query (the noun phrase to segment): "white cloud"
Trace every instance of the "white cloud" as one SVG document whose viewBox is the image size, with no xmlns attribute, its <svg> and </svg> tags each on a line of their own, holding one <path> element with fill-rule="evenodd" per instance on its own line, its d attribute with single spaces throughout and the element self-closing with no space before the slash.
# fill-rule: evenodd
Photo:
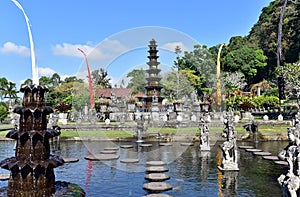
<svg viewBox="0 0 300 197">
<path fill-rule="evenodd" d="M 24 46 L 19 46 L 14 43 L 10 42 L 6 42 L 6 44 L 5 42 L 1 48 L 0 47 L 0 52 L 3 53 L 8 53 L 6 54 L 12 53 L 17 54 L 23 56 L 29 56 L 31 55 L 30 50 L 30 49 Z"/>
<path fill-rule="evenodd" d="M 185 47 L 185 45 L 181 42 L 170 42 L 168 43 L 167 43 L 161 46 L 161 48 L 168 50 L 169 50 L 175 53 L 175 49 L 178 45 L 179 46 L 182 52 L 187 51 L 188 51 L 187 47 Z"/>
<path fill-rule="evenodd" d="M 119 54 L 124 52 L 128 49 L 117 40 L 112 40 L 106 39 L 98 45 L 94 47 L 89 44 L 85 45 L 77 44 L 71 44 L 67 43 L 59 44 L 55 45 L 52 49 L 54 55 L 67 56 L 71 56 L 83 58 L 82 57 L 83 54 L 77 49 L 79 48 L 85 52 L 89 59 L 98 60 L 102 60 L 109 59 L 115 56 L 115 54 Z"/>
<path fill-rule="evenodd" d="M 38 72 L 39 76 L 51 76 L 55 73 L 56 73 L 53 69 L 49 68 L 46 68 L 38 67 Z"/>
</svg>

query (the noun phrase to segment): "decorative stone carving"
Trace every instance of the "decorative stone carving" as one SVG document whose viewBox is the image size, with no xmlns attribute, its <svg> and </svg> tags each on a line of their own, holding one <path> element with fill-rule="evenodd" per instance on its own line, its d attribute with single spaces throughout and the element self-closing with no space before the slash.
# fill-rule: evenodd
<svg viewBox="0 0 300 197">
<path fill-rule="evenodd" d="M 288 128 L 288 135 L 289 143 L 285 149 L 280 152 L 278 156 L 279 158 L 280 159 L 288 162 L 288 170 L 286 174 L 281 174 L 278 179 L 277 179 L 281 187 L 282 191 L 283 197 L 296 197 L 300 196 L 300 141 L 299 137 L 295 136 L 298 134 L 294 126 L 293 128 Z"/>
<path fill-rule="evenodd" d="M 208 118 L 207 120 L 206 114 L 203 114 L 200 118 L 199 131 L 200 129 L 200 150 L 203 151 L 208 151 L 210 150 L 209 137 L 209 128 L 207 122 L 208 124 Z"/>
<path fill-rule="evenodd" d="M 226 112 L 224 115 L 224 129 L 222 135 L 222 137 L 226 138 L 226 141 L 222 144 L 220 146 L 221 149 L 223 154 L 221 166 L 217 167 L 222 171 L 237 171 L 239 170 L 237 160 L 237 153 L 236 136 L 236 132 L 235 128 L 233 124 L 233 113 L 231 110 L 230 112 Z"/>
</svg>

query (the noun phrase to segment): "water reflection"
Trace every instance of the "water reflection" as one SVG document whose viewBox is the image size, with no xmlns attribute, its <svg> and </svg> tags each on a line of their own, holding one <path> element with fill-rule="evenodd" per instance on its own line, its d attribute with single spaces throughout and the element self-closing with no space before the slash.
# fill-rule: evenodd
<svg viewBox="0 0 300 197">
<path fill-rule="evenodd" d="M 78 163 L 67 164 L 55 169 L 56 180 L 67 181 L 77 184 L 85 190 L 88 197 L 109 196 L 142 196 L 148 193 L 142 189 L 142 185 L 147 182 L 144 178 L 147 161 L 154 160 L 173 161 L 175 162 L 168 162 L 166 166 L 169 170 L 167 173 L 171 178 L 165 182 L 171 184 L 174 189 L 163 193 L 178 197 L 182 196 L 187 197 L 191 196 L 208 197 L 217 197 L 235 196 L 239 197 L 278 196 L 282 192 L 277 182 L 277 178 L 282 172 L 283 166 L 277 165 L 270 161 L 258 156 L 254 156 L 250 153 L 243 150 L 238 150 L 238 160 L 240 171 L 235 173 L 222 173 L 217 168 L 221 161 L 221 155 L 217 142 L 210 152 L 200 152 L 198 143 L 191 147 L 183 147 L 179 144 L 175 143 L 171 146 L 160 147 L 158 143 L 153 143 L 153 147 L 139 147 L 136 143 L 120 142 L 116 143 L 95 141 L 88 142 L 60 141 L 60 153 L 62 157 L 69 158 L 80 158 Z M 83 159 L 87 156 L 88 150 L 85 143 L 92 143 L 88 146 L 94 146 L 94 151 L 99 152 L 107 147 L 118 147 L 117 154 L 121 156 L 118 160 L 106 161 L 90 161 Z M 259 143 L 255 146 L 265 151 L 271 152 L 275 155 L 288 144 L 285 142 L 266 142 Z M 10 157 L 14 155 L 14 142 L 8 141 L 2 141 L 0 144 L 0 159 Z M 122 163 L 121 160 L 127 158 L 139 158 L 139 163 Z M 130 144 L 134 146 L 131 149 L 119 148 L 125 144 Z M 7 186 L 8 181 L 0 182 L 0 187 Z M 255 145 L 248 143 L 238 143 L 238 145 Z M 5 170 L 1 169 L 0 173 L 9 173 Z M 183 148 L 186 150 L 182 152 Z"/>
</svg>

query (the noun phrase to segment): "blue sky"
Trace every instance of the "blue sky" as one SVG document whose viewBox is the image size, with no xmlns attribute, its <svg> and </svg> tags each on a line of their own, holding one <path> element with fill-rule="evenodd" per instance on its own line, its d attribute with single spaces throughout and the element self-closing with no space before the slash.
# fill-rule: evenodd
<svg viewBox="0 0 300 197">
<path fill-rule="evenodd" d="M 84 56 L 76 48 L 81 48 L 87 54 L 91 70 L 105 67 L 112 79 L 112 83 L 116 83 L 132 69 L 140 67 L 148 61 L 147 45 L 152 38 L 157 40 L 161 65 L 170 67 L 175 56 L 172 50 L 176 44 L 189 51 L 196 42 L 202 45 L 212 46 L 223 43 L 228 43 L 231 36 L 244 36 L 248 34 L 251 28 L 257 21 L 263 7 L 268 6 L 271 0 L 190 0 L 186 1 L 174 0 L 154 0 L 150 1 L 140 0 L 130 0 L 126 1 L 116 0 L 105 1 L 95 0 L 87 0 L 83 1 L 75 0 L 18 0 L 24 9 L 30 21 L 37 69 L 40 76 L 49 76 L 56 72 L 63 77 L 75 75 L 80 76 L 86 75 Z M 5 77 L 9 80 L 17 83 L 17 89 L 23 80 L 32 77 L 30 50 L 30 42 L 25 18 L 21 10 L 10 0 L 0 0 L 0 59 L 1 77 Z"/>
</svg>

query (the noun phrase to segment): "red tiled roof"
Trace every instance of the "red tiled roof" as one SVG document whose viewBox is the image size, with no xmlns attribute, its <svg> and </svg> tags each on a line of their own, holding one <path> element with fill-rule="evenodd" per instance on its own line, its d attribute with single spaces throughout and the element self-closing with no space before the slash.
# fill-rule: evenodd
<svg viewBox="0 0 300 197">
<path fill-rule="evenodd" d="M 147 95 L 141 92 L 139 92 L 139 93 L 133 96 L 133 97 L 138 98 L 146 98 L 147 96 Z"/>
<path fill-rule="evenodd" d="M 101 88 L 95 90 L 95 94 L 98 98 L 99 97 L 102 95 L 102 97 L 107 98 L 111 98 L 111 95 L 112 93 L 116 95 L 117 98 L 128 97 L 130 97 L 132 92 L 132 89 L 128 88 L 103 88 L 99 89 Z"/>
</svg>

